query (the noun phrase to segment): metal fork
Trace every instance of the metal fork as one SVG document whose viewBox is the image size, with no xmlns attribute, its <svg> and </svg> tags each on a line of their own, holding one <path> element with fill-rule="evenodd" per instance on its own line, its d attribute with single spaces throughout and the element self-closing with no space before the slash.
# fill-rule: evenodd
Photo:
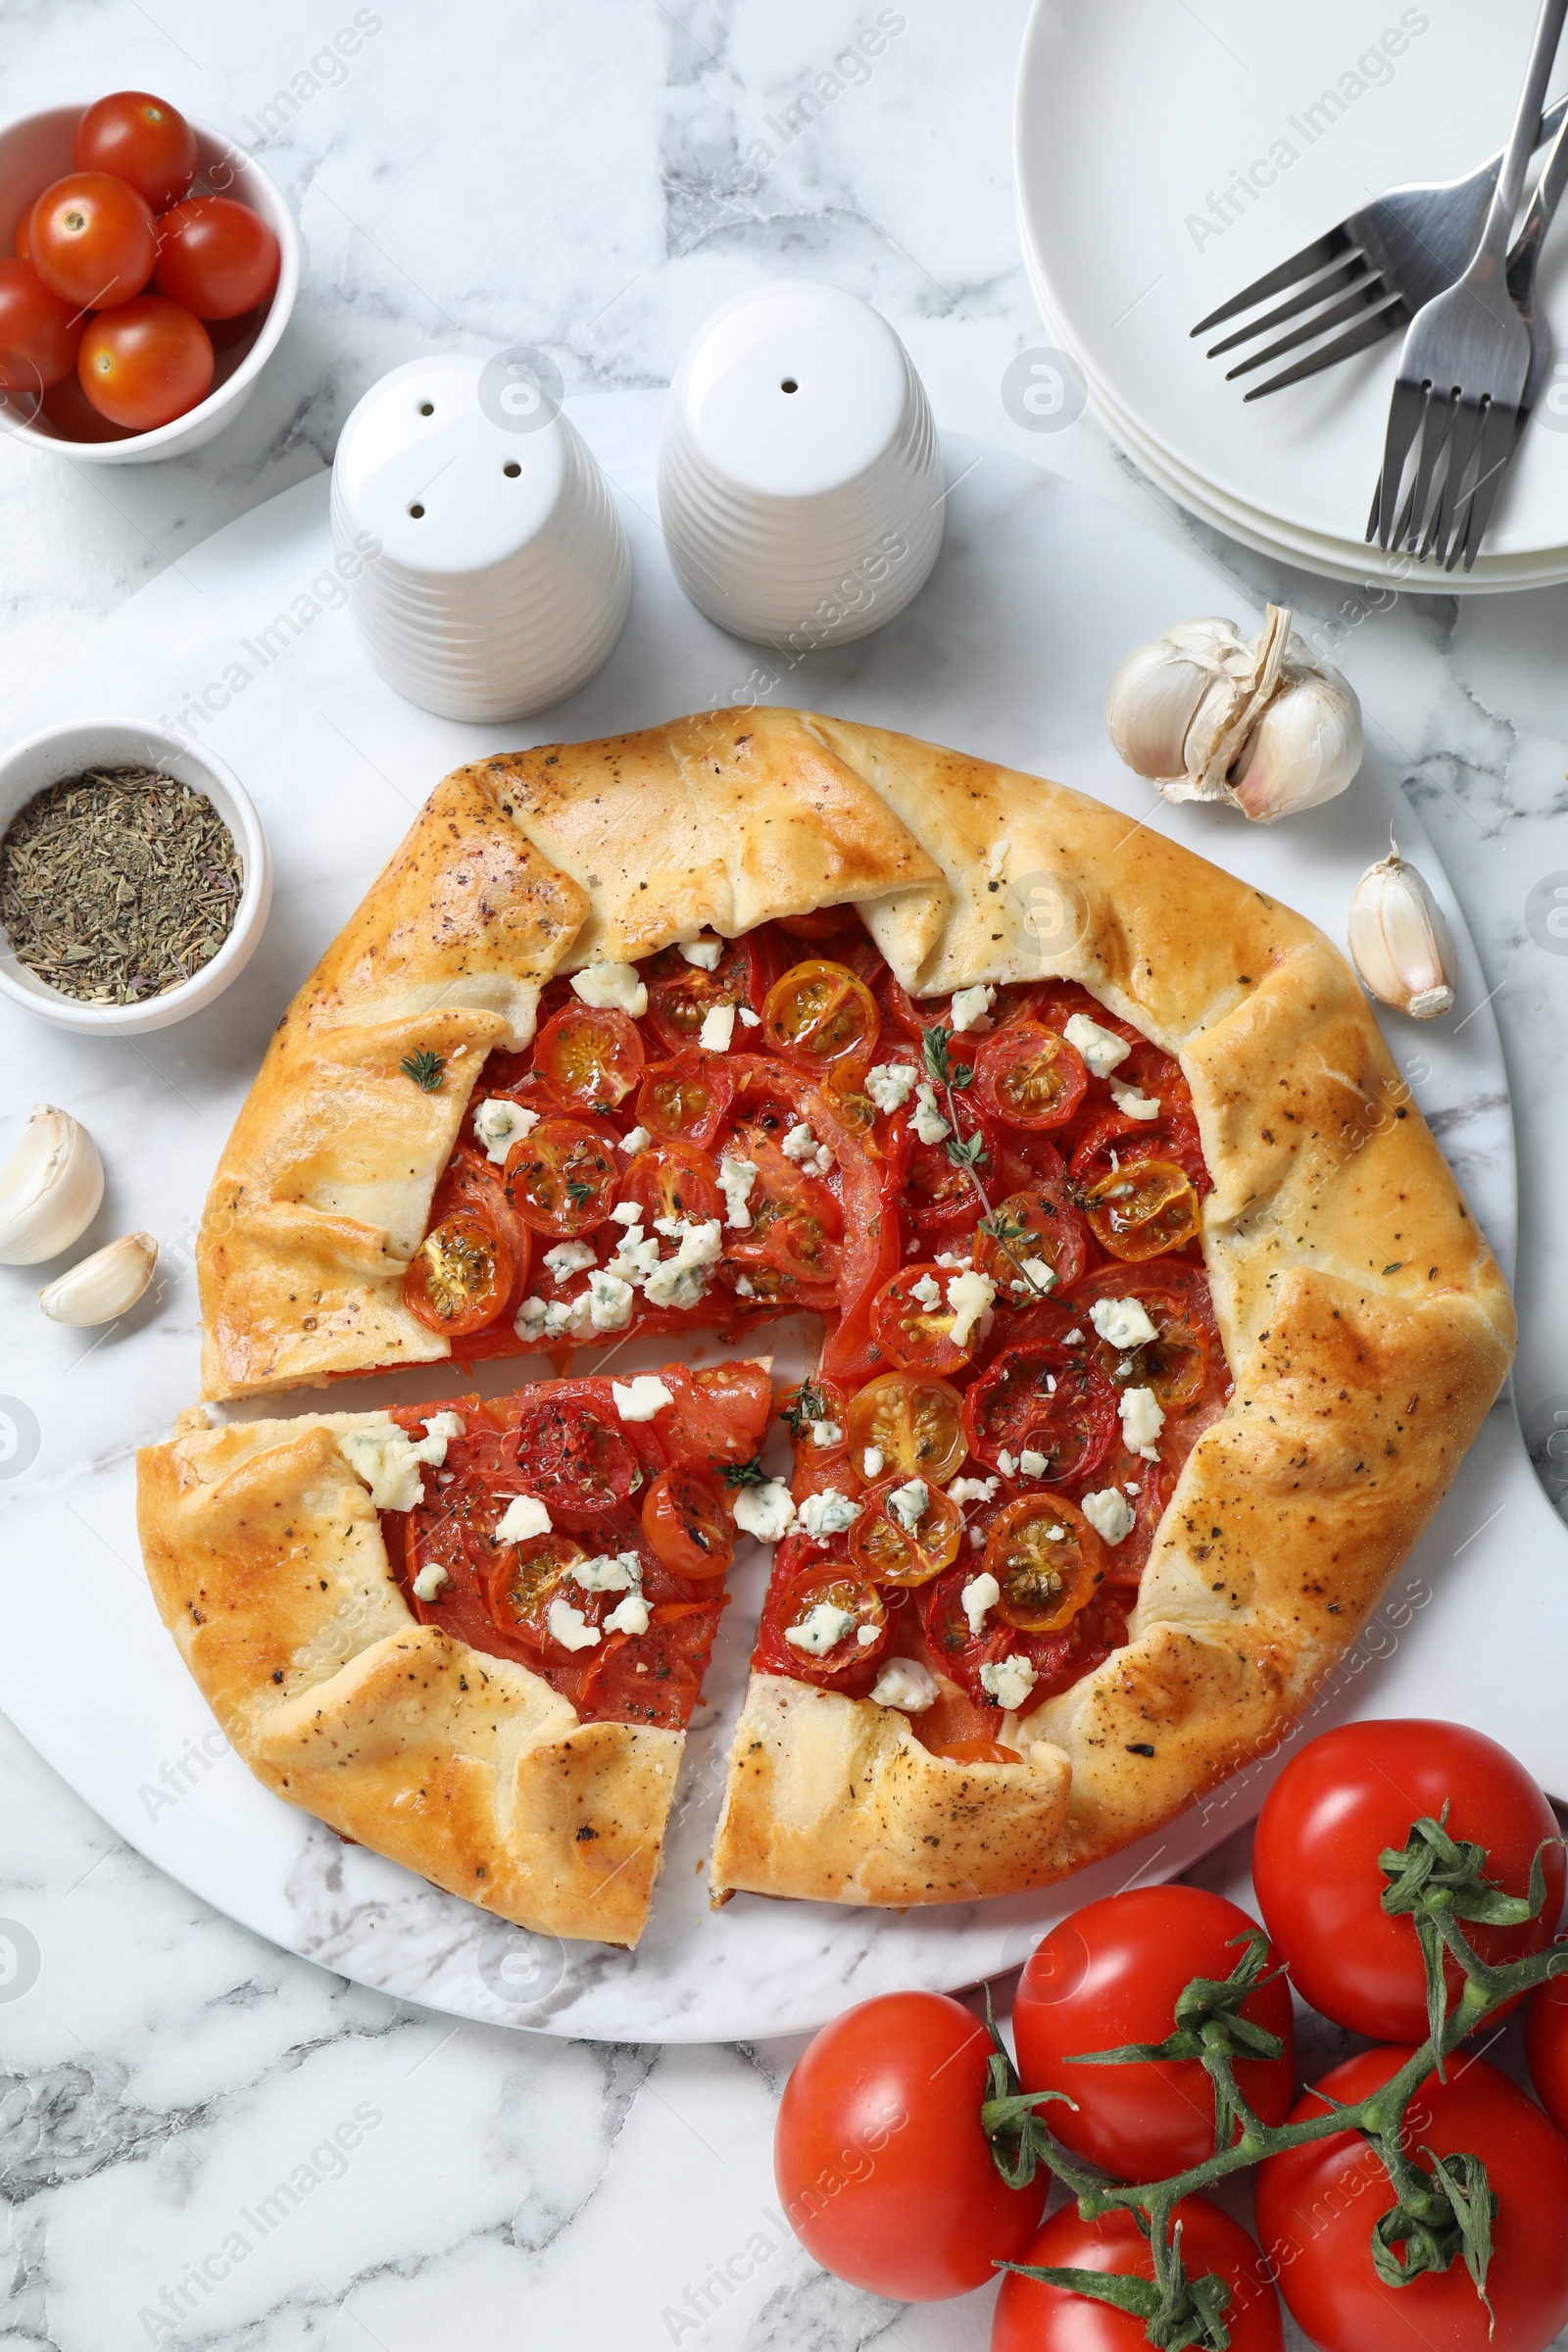
<svg viewBox="0 0 1568 2352">
<path fill-rule="evenodd" d="M 1530 369 L 1530 334 L 1505 286 L 1507 246 L 1556 49 L 1568 11 L 1568 0 L 1544 0 L 1514 126 L 1478 247 L 1462 277 L 1421 309 L 1407 332 L 1392 400 L 1374 522 L 1378 544 L 1387 551 L 1396 540 L 1413 548 L 1420 538 L 1440 459 L 1447 455 L 1436 543 L 1446 554 L 1466 468 L 1476 453 L 1483 475 L 1502 462 L 1510 448 Z M 1414 454 L 1417 470 L 1404 510 L 1399 504 L 1406 460 Z"/>
<path fill-rule="evenodd" d="M 1196 338 L 1281 293 L 1299 287 L 1293 297 L 1211 346 L 1205 356 L 1216 359 L 1308 312 L 1301 324 L 1228 368 L 1225 381 L 1235 380 L 1349 320 L 1344 331 L 1245 394 L 1249 402 L 1294 384 L 1408 326 L 1419 308 L 1458 280 L 1477 248 L 1503 160 L 1502 150 L 1468 175 L 1444 183 L 1414 183 L 1388 190 L 1199 321 L 1190 333 Z M 1567 97 L 1557 102 L 1540 122 L 1537 145 L 1554 137 L 1568 117 Z"/>
</svg>

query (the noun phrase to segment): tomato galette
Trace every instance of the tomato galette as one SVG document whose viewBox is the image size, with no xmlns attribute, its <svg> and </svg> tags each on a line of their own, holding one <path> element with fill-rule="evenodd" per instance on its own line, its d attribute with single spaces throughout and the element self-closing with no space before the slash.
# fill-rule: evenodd
<svg viewBox="0 0 1568 2352">
<path fill-rule="evenodd" d="M 144 1559 L 159 1609 L 235 1748 L 263 1782 L 343 1833 L 489 1909 L 546 1932 L 626 1944 L 637 1940 L 656 1875 L 685 1733 L 727 1597 L 724 1579 L 735 1549 L 728 1480 L 756 1456 L 773 1405 L 768 1366 L 746 1362 L 540 1383 L 497 1399 L 211 1427 L 198 1408 L 172 1441 L 139 1456 L 139 1514 Z"/>
<path fill-rule="evenodd" d="M 725 1460 L 718 1504 L 677 1512 L 693 1543 L 734 1527 L 778 1544 L 713 1858 L 713 1887 L 905 1905 L 1035 1887 L 1152 1828 L 1276 1735 L 1348 1643 L 1436 1504 L 1508 1369 L 1514 1322 L 1504 1284 L 1342 958 L 1311 926 L 1250 887 L 1070 790 L 910 739 L 818 715 L 713 711 L 637 735 L 494 758 L 450 775 L 284 1017 L 212 1183 L 199 1243 L 206 1395 L 223 1400 L 404 1366 L 567 1352 L 716 1332 L 755 1349 L 782 1314 L 815 1317 L 821 1361 L 785 1398 L 797 1460 Z M 607 1690 L 629 1738 L 679 1737 L 640 1716 L 634 1608 L 548 1689 L 586 1736 Z M 417 1639 L 461 1677 L 514 1547 L 496 1523 L 426 1610 Z M 371 1666 L 305 1637 L 317 1704 L 350 1703 Z M 354 1837 L 400 1851 L 373 1775 L 353 1751 Z M 181 1550 L 174 1532 L 170 1590 L 250 1574 Z M 463 1890 L 529 1924 L 546 1914 L 515 1879 Z M 360 1708 L 368 1731 L 409 1747 L 407 1692 Z M 433 1700 L 430 1739 L 470 1754 Z M 184 1439 L 219 1451 L 250 1433 Z M 275 1705 L 253 1676 L 244 1704 Z"/>
</svg>

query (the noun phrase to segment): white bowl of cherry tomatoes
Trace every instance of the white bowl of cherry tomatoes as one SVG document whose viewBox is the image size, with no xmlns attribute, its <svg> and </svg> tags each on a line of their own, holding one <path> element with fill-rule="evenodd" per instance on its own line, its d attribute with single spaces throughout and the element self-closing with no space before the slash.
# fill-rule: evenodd
<svg viewBox="0 0 1568 2352">
<path fill-rule="evenodd" d="M 140 463 L 187 453 L 224 429 L 248 400 L 289 318 L 299 286 L 299 238 L 279 189 L 261 166 L 218 133 L 147 92 L 121 91 L 86 106 L 66 106 L 25 117 L 0 131 L 0 424 L 29 444 L 92 463 Z"/>
</svg>

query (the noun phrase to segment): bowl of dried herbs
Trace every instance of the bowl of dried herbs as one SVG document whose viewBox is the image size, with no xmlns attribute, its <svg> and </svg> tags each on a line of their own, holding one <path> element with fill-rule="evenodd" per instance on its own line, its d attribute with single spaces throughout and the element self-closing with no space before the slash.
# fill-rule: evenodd
<svg viewBox="0 0 1568 2352">
<path fill-rule="evenodd" d="M 160 729 L 132 720 L 100 719 L 46 729 L 0 758 L 0 990 L 47 1020 L 85 1032 L 137 1034 L 171 1025 L 209 1004 L 237 977 L 258 944 L 270 902 L 270 871 L 265 840 L 250 798 L 224 763 Z"/>
</svg>

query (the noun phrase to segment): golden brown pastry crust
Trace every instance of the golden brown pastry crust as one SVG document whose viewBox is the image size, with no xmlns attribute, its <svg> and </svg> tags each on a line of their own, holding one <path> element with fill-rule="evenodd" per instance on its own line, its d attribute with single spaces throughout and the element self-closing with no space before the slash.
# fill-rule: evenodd
<svg viewBox="0 0 1568 2352">
<path fill-rule="evenodd" d="M 344 1430 L 384 1424 L 384 1414 L 317 1415 L 211 1429 L 195 1411 L 170 1441 L 138 1454 L 138 1523 L 146 1570 L 159 1610 L 231 1744 L 265 1785 L 346 1836 L 507 1920 L 538 1932 L 633 1945 L 645 1921 L 685 1736 L 675 1731 L 619 1724 L 585 1724 L 544 1679 L 417 1622 L 408 1608 L 388 1564 L 375 1508 L 336 1445 Z"/>
<path fill-rule="evenodd" d="M 541 980 L 593 959 L 635 958 L 707 926 L 733 935 L 773 916 L 853 901 L 903 985 L 919 995 L 985 980 L 1075 979 L 1179 1059 L 1190 1082 L 1214 1190 L 1204 1203 L 1204 1255 L 1237 1393 L 1188 1460 L 1149 1561 L 1128 1647 L 1027 1720 L 1028 1761 L 1018 1767 L 935 1766 L 892 1712 L 754 1676 L 714 1853 L 713 1887 L 901 1903 L 1034 1887 L 1154 1828 L 1277 1734 L 1347 1646 L 1449 1483 L 1512 1359 L 1514 1313 L 1501 1276 L 1342 957 L 1311 925 L 1247 884 L 1071 790 L 887 731 L 799 712 L 710 712 L 632 736 L 490 760 L 448 778 L 358 916 L 289 1011 L 224 1155 L 200 1242 L 209 1395 L 243 1396 L 379 1362 L 427 1360 L 444 1347 L 402 1313 L 397 1285 L 466 1103 L 469 1079 L 425 1098 L 396 1073 L 401 1056 L 426 1043 L 476 1069 L 489 1043 L 524 1043 Z M 951 1886 L 924 1881 L 914 1842 L 950 1838 Z M 957 1819 L 982 1778 L 1004 1838 Z M 442 921 L 426 919 L 431 875 L 443 876 Z M 484 886 L 460 881 L 483 853 Z"/>
</svg>

